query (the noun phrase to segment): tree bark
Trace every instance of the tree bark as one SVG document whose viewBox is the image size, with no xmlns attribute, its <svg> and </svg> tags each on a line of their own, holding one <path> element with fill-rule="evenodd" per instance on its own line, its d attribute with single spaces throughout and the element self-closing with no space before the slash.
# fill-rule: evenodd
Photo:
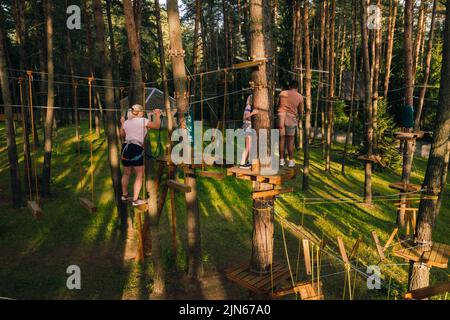
<svg viewBox="0 0 450 320">
<path fill-rule="evenodd" d="M 443 56 L 441 74 L 441 81 L 438 110 L 432 145 L 424 181 L 423 185 L 425 190 L 424 195 L 434 197 L 442 195 L 446 184 L 442 178 L 448 166 L 447 162 L 449 150 L 450 118 L 450 16 L 450 3 L 447 1 L 443 47 Z M 432 234 L 439 212 L 439 199 L 422 198 L 419 208 L 415 240 L 418 245 L 422 245 L 425 250 L 430 250 L 432 238 Z M 429 268 L 421 266 L 420 264 L 412 264 L 410 277 L 409 290 L 425 287 L 429 285 Z"/>
<path fill-rule="evenodd" d="M 388 93 L 389 89 L 389 85 L 391 70 L 392 55 L 393 53 L 394 37 L 398 7 L 399 0 L 390 0 L 393 1 L 393 5 L 390 5 L 389 17 L 388 28 L 387 47 L 386 54 L 386 62 L 384 84 L 384 96 L 386 100 Z"/>
<path fill-rule="evenodd" d="M 167 5 L 169 24 L 169 35 L 171 51 L 169 54 L 171 56 L 173 71 L 174 85 L 176 93 L 177 108 L 178 112 L 179 126 L 185 129 L 186 127 L 185 113 L 189 111 L 189 103 L 187 85 L 187 81 L 184 58 L 184 52 L 182 43 L 180 19 L 177 0 L 168 0 Z M 190 278 L 197 279 L 203 276 L 203 269 L 201 247 L 200 216 L 197 195 L 195 169 L 193 169 L 193 174 L 187 176 L 185 183 L 191 187 L 191 192 L 185 194 L 187 210 L 188 238 L 188 248 L 187 252 L 188 258 L 188 275 Z"/>
<path fill-rule="evenodd" d="M 54 73 L 53 50 L 53 21 L 52 17 L 53 9 L 53 3 L 49 0 L 45 0 L 46 12 L 46 23 L 47 45 L 47 71 L 48 75 L 47 100 L 47 107 L 45 123 L 44 159 L 41 191 L 43 197 L 50 196 L 51 171 L 52 147 L 53 139 L 54 109 Z"/>
<path fill-rule="evenodd" d="M 329 93 L 327 99 L 329 100 L 327 104 L 327 118 L 326 137 L 325 160 L 325 172 L 330 175 L 331 171 L 331 151 L 332 141 L 333 121 L 333 117 L 334 101 L 330 100 L 334 98 L 335 74 L 335 52 L 334 54 L 335 46 L 335 37 L 334 33 L 335 29 L 336 4 L 336 0 L 332 0 L 331 4 L 330 23 L 329 21 L 330 37 L 329 62 Z"/>
<path fill-rule="evenodd" d="M 5 122 L 8 156 L 8 160 L 10 172 L 11 195 L 12 203 L 15 208 L 22 206 L 22 191 L 20 181 L 18 159 L 14 123 L 14 114 L 12 108 L 13 104 L 8 79 L 6 57 L 4 33 L 3 9 L 0 9 L 0 81 L 5 114 L 6 117 Z"/>
<path fill-rule="evenodd" d="M 352 66 L 351 89 L 351 94 L 350 111 L 349 118 L 344 146 L 342 162 L 341 168 L 341 172 L 345 177 L 345 162 L 347 155 L 348 146 L 350 138 L 350 133 L 352 125 L 356 120 L 354 116 L 354 96 L 356 80 L 357 62 L 357 39 L 356 41 L 357 35 L 357 8 L 358 4 L 356 0 L 354 0 L 353 6 L 352 17 Z M 355 133 L 353 131 L 353 136 Z"/>
<path fill-rule="evenodd" d="M 140 49 L 137 30 L 137 27 L 135 23 L 134 11 L 133 10 L 133 5 L 130 0 L 123 0 L 123 4 L 125 16 L 127 33 L 128 43 L 129 48 L 131 55 L 131 79 L 132 85 L 130 89 L 129 100 L 130 105 L 139 104 L 143 104 L 143 94 L 142 73 L 141 66 Z"/>
<path fill-rule="evenodd" d="M 433 6 L 430 27 L 429 35 L 427 43 L 425 65 L 425 69 L 424 80 L 423 85 L 420 91 L 419 102 L 415 118 L 415 131 L 420 131 L 420 124 L 427 88 L 430 76 L 432 55 L 433 51 L 433 44 L 435 29 L 435 25 L 437 6 L 437 0 L 433 0 Z"/>
<path fill-rule="evenodd" d="M 305 109 L 305 118 L 304 137 L 303 141 L 304 145 L 304 165 L 303 174 L 302 189 L 305 191 L 309 189 L 309 143 L 311 127 L 311 110 L 312 106 L 311 89 L 311 82 L 312 78 L 311 65 L 310 37 L 309 28 L 309 0 L 304 0 L 303 11 L 303 21 L 305 52 L 305 67 L 306 71 L 305 78 L 306 100 Z"/>
<path fill-rule="evenodd" d="M 251 270 L 258 273 L 266 273 L 270 271 L 273 255 L 273 201 L 263 201 L 259 199 L 253 201 L 253 238 L 252 243 Z M 269 112 L 269 95 L 266 68 L 264 63 L 259 69 L 252 72 L 254 107 L 259 112 L 254 119 L 254 127 L 259 138 L 262 129 L 270 129 L 271 127 Z M 255 0 L 250 2 L 250 36 L 251 56 L 255 59 L 265 59 L 266 51 L 266 44 L 264 36 L 264 30 L 263 19 L 266 19 L 268 15 L 265 11 L 269 7 L 260 0 Z M 265 190 L 271 186 L 255 182 L 253 186 L 254 190 Z"/>
<path fill-rule="evenodd" d="M 109 50 L 105 43 L 105 28 L 104 24 L 101 0 L 92 0 L 93 2 L 96 30 L 96 40 L 98 49 L 102 63 L 102 76 L 104 80 L 104 84 L 105 88 L 104 92 L 105 104 L 106 128 L 105 132 L 107 137 L 108 147 L 108 157 L 112 181 L 115 201 L 121 224 L 121 229 L 126 232 L 127 226 L 127 211 L 121 200 L 122 193 L 121 186 L 121 176 L 119 158 L 119 151 L 117 143 L 117 135 L 115 119 L 114 91 L 113 86 L 113 76 Z"/>
<path fill-rule="evenodd" d="M 28 105 L 28 95 L 24 95 L 23 85 L 25 83 L 21 78 L 20 83 L 20 88 L 19 97 L 21 106 L 22 120 L 23 154 L 25 190 L 32 185 L 30 146 L 29 135 L 29 118 L 28 109 L 23 106 Z M 16 32 L 19 49 L 19 64 L 21 71 L 29 68 L 26 57 L 26 29 L 25 20 L 24 3 L 20 0 L 16 0 L 14 13 L 16 26 Z M 29 190 L 29 191 L 31 195 L 31 190 Z"/>
<path fill-rule="evenodd" d="M 372 124 L 372 95 L 371 74 L 369 56 L 368 31 L 367 24 L 367 8 L 369 4 L 369 0 L 361 0 L 360 4 L 361 10 L 361 33 L 363 57 L 363 65 L 365 89 L 365 104 L 364 108 L 365 112 L 365 125 L 366 139 L 365 143 L 367 154 L 370 157 L 372 153 L 373 129 Z M 372 200 L 372 183 L 371 179 L 372 175 L 372 163 L 366 160 L 365 165 L 364 197 L 366 204 L 371 204 Z"/>
</svg>

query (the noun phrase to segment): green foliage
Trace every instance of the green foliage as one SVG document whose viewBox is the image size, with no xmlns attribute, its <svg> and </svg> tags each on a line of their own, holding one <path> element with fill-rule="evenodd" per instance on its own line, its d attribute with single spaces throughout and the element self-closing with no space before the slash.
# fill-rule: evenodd
<svg viewBox="0 0 450 320">
<path fill-rule="evenodd" d="M 375 132 L 377 139 L 377 147 L 376 152 L 382 159 L 383 164 L 388 167 L 392 169 L 396 169 L 400 166 L 401 162 L 401 156 L 397 147 L 397 141 L 394 139 L 393 134 L 396 129 L 396 125 L 394 121 L 393 117 L 386 112 L 386 105 L 385 100 L 378 100 L 378 110 L 376 132 Z"/>
</svg>

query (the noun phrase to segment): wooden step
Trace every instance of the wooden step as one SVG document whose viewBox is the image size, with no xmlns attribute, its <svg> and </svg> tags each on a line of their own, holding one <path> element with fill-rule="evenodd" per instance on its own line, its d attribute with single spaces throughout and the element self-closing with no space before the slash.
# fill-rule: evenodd
<svg viewBox="0 0 450 320">
<path fill-rule="evenodd" d="M 32 200 L 26 202 L 28 207 L 31 211 L 34 217 L 37 218 L 41 216 L 42 212 L 42 211 L 39 205 L 36 201 L 30 201 Z"/>
<path fill-rule="evenodd" d="M 90 200 L 86 198 L 82 197 L 80 197 L 79 200 L 81 205 L 85 207 L 90 213 L 94 213 L 97 212 L 97 208 L 95 204 Z"/>
<path fill-rule="evenodd" d="M 416 132 L 398 132 L 394 133 L 394 137 L 399 140 L 410 140 L 423 138 L 423 137 L 425 133 L 423 131 L 420 131 Z"/>
<path fill-rule="evenodd" d="M 177 181 L 173 180 L 167 180 L 167 185 L 168 187 L 176 190 L 180 192 L 187 193 L 191 192 L 191 187 Z"/>
<path fill-rule="evenodd" d="M 405 184 L 401 182 L 399 182 L 395 183 L 389 184 L 389 187 L 403 192 L 417 192 L 421 190 L 422 186 L 418 184 Z"/>
<path fill-rule="evenodd" d="M 292 188 L 286 188 L 282 189 L 277 189 L 265 191 L 255 192 L 252 193 L 252 200 L 257 199 L 269 197 L 273 197 L 284 193 L 290 193 L 294 192 L 294 189 Z"/>
<path fill-rule="evenodd" d="M 225 178 L 225 174 L 223 172 L 213 171 L 200 171 L 199 170 L 198 175 L 202 177 L 215 179 L 218 180 L 222 180 Z"/>
<path fill-rule="evenodd" d="M 450 282 L 444 282 L 446 283 L 441 283 L 434 286 L 431 286 L 414 290 L 410 291 L 412 292 L 407 292 L 404 296 L 405 299 L 409 299 L 420 300 L 428 298 L 448 292 L 450 292 Z"/>
</svg>

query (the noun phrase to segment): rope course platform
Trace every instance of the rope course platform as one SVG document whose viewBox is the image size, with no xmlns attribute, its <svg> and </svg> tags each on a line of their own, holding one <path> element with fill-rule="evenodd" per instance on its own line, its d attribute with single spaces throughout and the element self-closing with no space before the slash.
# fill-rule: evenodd
<svg viewBox="0 0 450 320">
<path fill-rule="evenodd" d="M 370 162 L 381 165 L 383 167 L 385 167 L 381 160 L 381 157 L 377 155 L 370 155 L 372 156 L 365 155 L 361 155 L 357 157 L 357 161 L 358 160 L 366 162 Z"/>
<path fill-rule="evenodd" d="M 292 288 L 280 289 L 274 292 L 271 296 L 273 298 L 281 297 L 285 296 L 289 294 L 299 294 L 302 300 L 324 300 L 324 297 L 322 289 L 322 282 L 319 283 L 319 288 L 316 289 L 317 282 L 313 285 L 309 280 L 305 282 L 298 283 Z M 317 290 L 319 293 L 318 295 Z"/>
<path fill-rule="evenodd" d="M 258 294 L 271 297 L 274 290 L 290 278 L 289 268 L 286 266 L 276 262 L 273 263 L 272 269 L 272 273 L 268 273 L 264 275 L 260 275 L 251 271 L 249 262 L 244 262 L 237 266 L 225 270 L 226 277 L 230 280 L 238 285 L 247 289 L 254 294 Z"/>
<path fill-rule="evenodd" d="M 291 180 L 295 178 L 298 173 L 298 167 L 290 168 L 284 167 L 280 168 L 276 174 L 272 175 L 266 175 L 261 173 L 261 170 L 255 171 L 248 169 L 242 169 L 238 167 L 232 167 L 227 169 L 227 176 L 234 176 L 238 179 L 254 181 L 263 183 L 267 183 L 279 186 L 282 185 L 283 181 L 287 180 Z"/>
<path fill-rule="evenodd" d="M 432 245 L 431 250 L 425 251 L 423 248 L 412 245 L 409 243 L 402 243 L 396 244 L 393 248 L 392 255 L 402 258 L 406 260 L 425 264 L 429 267 L 435 267 L 439 268 L 446 269 L 448 265 L 448 261 L 450 254 L 450 245 L 434 242 Z"/>
<path fill-rule="evenodd" d="M 38 218 L 42 215 L 42 211 L 37 201 L 33 201 L 29 200 L 31 201 L 27 201 L 27 205 L 30 210 L 31 210 L 33 217 Z"/>
<path fill-rule="evenodd" d="M 389 184 L 389 188 L 401 191 L 402 192 L 419 192 L 422 188 L 423 187 L 419 184 L 414 184 L 398 182 L 396 183 Z"/>
<path fill-rule="evenodd" d="M 415 132 L 395 132 L 394 135 L 395 139 L 400 140 L 409 140 L 420 139 L 424 137 L 425 133 L 424 131 L 419 131 Z"/>
<path fill-rule="evenodd" d="M 91 213 L 95 213 L 97 212 L 97 208 L 95 204 L 90 200 L 86 198 L 82 197 L 80 197 L 79 200 L 80 204 L 84 207 Z"/>
</svg>

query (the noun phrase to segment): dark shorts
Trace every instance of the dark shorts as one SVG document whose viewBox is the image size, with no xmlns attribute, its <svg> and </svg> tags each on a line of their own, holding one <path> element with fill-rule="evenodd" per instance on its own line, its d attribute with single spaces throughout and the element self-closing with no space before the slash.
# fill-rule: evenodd
<svg viewBox="0 0 450 320">
<path fill-rule="evenodd" d="M 121 158 L 122 164 L 126 167 L 135 167 L 142 166 L 144 165 L 143 148 L 136 144 L 130 143 L 128 144 L 123 144 L 122 147 Z"/>
</svg>

